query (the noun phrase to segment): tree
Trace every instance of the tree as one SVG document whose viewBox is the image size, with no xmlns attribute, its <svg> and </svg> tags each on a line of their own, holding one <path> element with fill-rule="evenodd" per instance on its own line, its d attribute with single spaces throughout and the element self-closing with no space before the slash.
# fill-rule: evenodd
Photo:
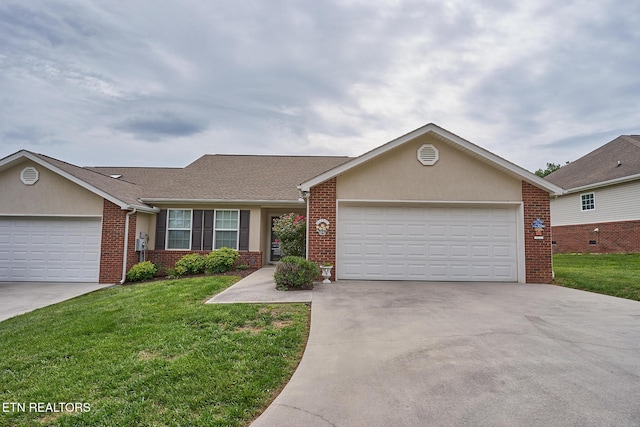
<svg viewBox="0 0 640 427">
<path fill-rule="evenodd" d="M 549 163 L 546 164 L 546 169 L 539 169 L 534 173 L 540 177 L 544 177 L 561 168 L 563 165 L 559 164 Z M 570 163 L 568 160 L 565 164 L 565 165 Z"/>
</svg>

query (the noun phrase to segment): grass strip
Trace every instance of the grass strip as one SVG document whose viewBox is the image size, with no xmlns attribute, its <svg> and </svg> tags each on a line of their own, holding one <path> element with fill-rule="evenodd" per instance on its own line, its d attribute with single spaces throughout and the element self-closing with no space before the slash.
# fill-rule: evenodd
<svg viewBox="0 0 640 427">
<path fill-rule="evenodd" d="M 234 283 L 237 277 L 211 276 L 109 288 L 0 322 L 0 406 L 0 426 L 111 426 L 134 425 L 157 426 L 246 426 L 268 403 L 291 376 L 301 357 L 308 336 L 309 307 L 303 304 L 277 305 L 256 304 L 204 305 L 203 301 Z M 29 410 L 32 404 L 83 403 L 79 410 L 67 411 L 55 406 L 43 412 Z M 26 405 L 24 411 L 14 404 Z"/>
<path fill-rule="evenodd" d="M 554 260 L 555 282 L 562 286 L 640 301 L 640 254 L 554 254 Z"/>
</svg>

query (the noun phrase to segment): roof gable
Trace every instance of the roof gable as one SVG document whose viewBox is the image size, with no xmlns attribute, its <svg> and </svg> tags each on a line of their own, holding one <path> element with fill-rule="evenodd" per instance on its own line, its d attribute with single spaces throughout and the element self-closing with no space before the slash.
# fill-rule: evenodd
<svg viewBox="0 0 640 427">
<path fill-rule="evenodd" d="M 580 158 L 564 166 L 546 177 L 547 180 L 568 190 L 602 186 L 636 179 L 640 179 L 640 135 L 622 135 Z"/>
<path fill-rule="evenodd" d="M 0 170 L 3 170 L 25 159 L 28 159 L 37 164 L 73 182 L 83 188 L 125 209 L 138 208 L 142 210 L 154 210 L 152 207 L 146 206 L 137 200 L 137 195 L 138 189 L 136 185 L 131 183 L 115 180 L 109 177 L 41 154 L 35 153 L 26 150 L 22 150 L 0 160 Z"/>
<path fill-rule="evenodd" d="M 516 165 L 456 135 L 434 124 L 430 123 L 347 162 L 302 183 L 299 188 L 303 191 L 309 191 L 311 187 L 344 173 L 385 153 L 411 141 L 423 135 L 430 133 L 436 138 L 497 169 L 511 176 L 529 183 L 550 193 L 556 195 L 563 194 L 563 189 Z"/>
</svg>

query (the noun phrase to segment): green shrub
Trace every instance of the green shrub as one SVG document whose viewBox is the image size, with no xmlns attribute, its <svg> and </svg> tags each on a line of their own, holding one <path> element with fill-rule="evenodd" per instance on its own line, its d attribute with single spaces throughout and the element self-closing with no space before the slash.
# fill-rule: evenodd
<svg viewBox="0 0 640 427">
<path fill-rule="evenodd" d="M 168 269 L 167 272 L 167 278 L 170 279 L 177 279 L 183 277 L 186 273 L 186 268 L 183 266 L 176 266 L 176 267 Z"/>
<path fill-rule="evenodd" d="M 206 264 L 205 257 L 201 255 L 196 253 L 184 255 L 180 260 L 178 260 L 175 265 L 176 269 L 180 268 L 181 270 L 184 269 L 184 275 L 193 275 L 203 273 L 205 269 Z"/>
<path fill-rule="evenodd" d="M 238 251 L 224 247 L 213 251 L 205 257 L 205 264 L 207 272 L 214 274 L 227 272 L 227 271 L 231 270 L 239 256 Z"/>
<path fill-rule="evenodd" d="M 132 282 L 152 279 L 157 271 L 157 267 L 149 261 L 145 261 L 133 265 L 127 273 L 127 280 Z"/>
<path fill-rule="evenodd" d="M 320 272 L 319 268 L 316 264 L 301 257 L 288 256 L 281 259 L 277 267 L 274 276 L 277 290 L 304 289 L 313 285 L 313 280 L 319 276 Z"/>
<path fill-rule="evenodd" d="M 272 230 L 276 233 L 283 256 L 293 256 L 304 257 L 306 246 L 306 220 L 304 216 L 293 213 L 285 214 L 274 220 Z"/>
</svg>

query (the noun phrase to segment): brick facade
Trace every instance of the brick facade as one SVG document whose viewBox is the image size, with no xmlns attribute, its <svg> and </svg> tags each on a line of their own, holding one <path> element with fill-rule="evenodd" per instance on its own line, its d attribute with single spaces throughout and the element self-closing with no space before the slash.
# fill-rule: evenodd
<svg viewBox="0 0 640 427">
<path fill-rule="evenodd" d="M 167 268 L 173 268 L 178 260 L 184 256 L 191 253 L 197 253 L 203 255 L 208 255 L 211 251 L 188 251 L 166 250 L 148 250 L 145 258 L 155 264 L 161 264 L 162 267 Z M 236 265 L 248 265 L 250 269 L 257 269 L 262 268 L 263 253 L 261 252 L 240 251 L 238 260 L 236 261 Z"/>
<path fill-rule="evenodd" d="M 105 199 L 103 205 L 102 228 L 99 283 L 119 283 L 122 279 L 123 255 L 124 237 L 127 212 L 111 202 Z M 135 250 L 135 240 L 136 220 L 137 214 L 132 214 L 129 219 L 128 251 L 127 262 L 127 269 L 137 262 L 137 256 Z"/>
<path fill-rule="evenodd" d="M 550 206 L 549 193 L 523 181 L 522 184 L 522 199 L 524 203 L 524 233 L 525 245 L 526 283 L 541 283 L 545 284 L 552 283 L 553 279 L 552 270 L 552 244 L 550 220 Z M 535 240 L 535 231 L 532 226 L 536 219 L 543 220 L 545 227 L 542 235 L 543 239 Z"/>
<path fill-rule="evenodd" d="M 554 253 L 635 253 L 640 252 L 640 221 L 626 221 L 622 222 L 598 223 L 576 225 L 558 226 L 552 227 L 553 239 L 554 243 L 553 248 Z"/>
<path fill-rule="evenodd" d="M 311 188 L 308 200 L 309 207 L 308 222 L 309 226 L 308 241 L 308 260 L 322 264 L 327 264 L 336 265 L 336 229 L 337 225 L 336 206 L 336 177 Z M 329 221 L 329 228 L 326 235 L 321 235 L 316 232 L 316 222 L 320 219 L 325 219 Z M 331 280 L 335 280 L 335 266 L 332 270 L 332 275 Z"/>
</svg>

